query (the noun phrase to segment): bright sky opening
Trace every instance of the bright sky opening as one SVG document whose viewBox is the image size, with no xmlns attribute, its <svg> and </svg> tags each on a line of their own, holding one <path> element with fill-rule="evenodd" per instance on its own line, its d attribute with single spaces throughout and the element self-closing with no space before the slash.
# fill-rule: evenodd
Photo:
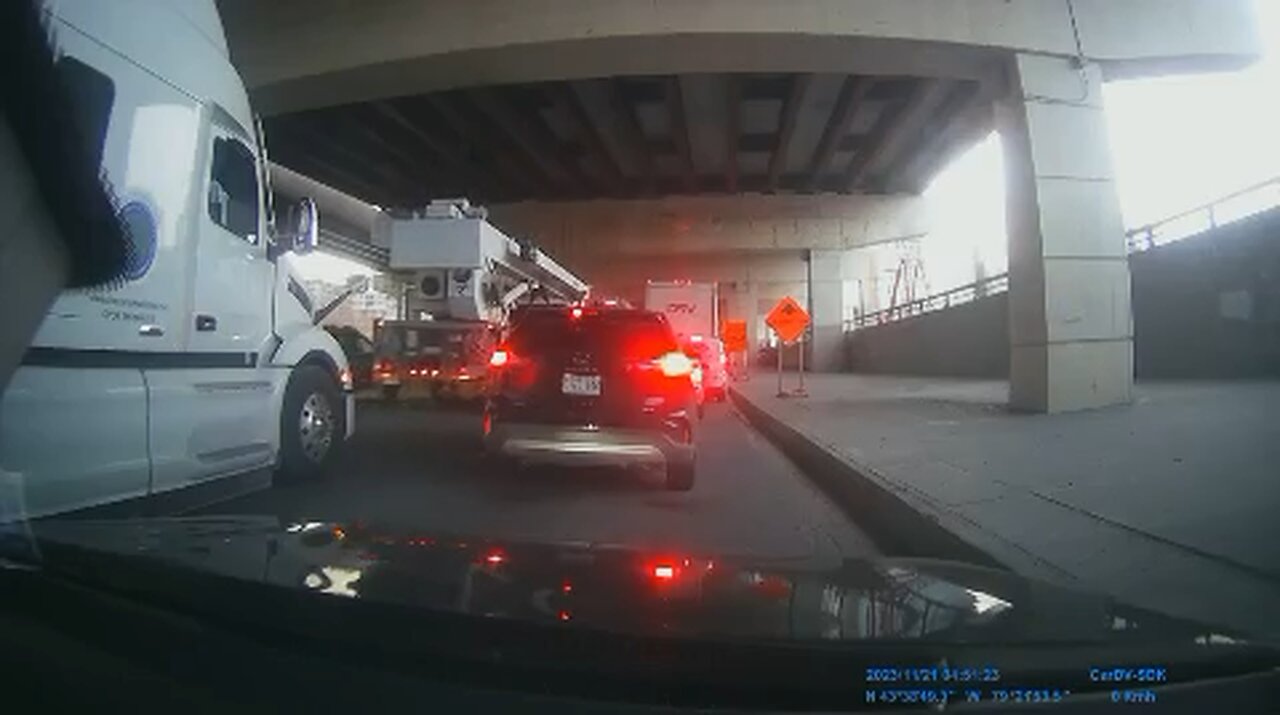
<svg viewBox="0 0 1280 715">
<path fill-rule="evenodd" d="M 1251 67 L 1235 72 L 1150 78 L 1108 83 L 1104 88 L 1104 100 L 1122 213 L 1128 229 L 1152 223 L 1280 175 L 1280 1 L 1257 0 L 1257 15 L 1265 56 Z M 940 173 L 926 191 L 933 220 L 933 232 L 921 250 L 931 293 L 974 281 L 976 261 L 988 276 L 1004 272 L 1007 264 L 1004 219 L 1003 159 L 998 136 L 993 134 Z"/>
</svg>

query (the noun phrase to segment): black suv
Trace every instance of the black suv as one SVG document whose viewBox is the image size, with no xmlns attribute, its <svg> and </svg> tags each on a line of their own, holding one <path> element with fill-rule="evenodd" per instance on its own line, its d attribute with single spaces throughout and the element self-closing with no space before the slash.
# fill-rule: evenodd
<svg viewBox="0 0 1280 715">
<path fill-rule="evenodd" d="M 662 314 L 631 309 L 555 306 L 522 307 L 512 316 L 510 332 L 491 357 L 490 391 L 482 424 L 488 452 L 526 462 L 599 465 L 666 464 L 666 488 L 683 491 L 691 489 L 695 476 L 696 401 L 692 379 L 693 361 L 680 351 L 671 328 Z"/>
</svg>

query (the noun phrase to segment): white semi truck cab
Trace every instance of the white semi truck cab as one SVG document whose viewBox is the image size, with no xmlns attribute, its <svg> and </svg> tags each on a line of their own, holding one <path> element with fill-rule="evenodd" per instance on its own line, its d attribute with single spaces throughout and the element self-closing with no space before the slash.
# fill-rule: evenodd
<svg viewBox="0 0 1280 715">
<path fill-rule="evenodd" d="M 8 486 L 0 520 L 40 516 L 93 507 L 155 505 L 161 496 L 175 508 L 270 484 L 273 472 L 299 477 L 316 476 L 328 466 L 354 426 L 349 368 L 337 341 L 313 323 L 311 302 L 291 264 L 290 252 L 311 250 L 317 233 L 315 205 L 305 200 L 285 211 L 291 218 L 277 231 L 273 221 L 264 145 L 243 85 L 231 63 L 214 0 L 101 2 L 97 0 L 49 0 L 46 4 L 59 72 L 72 93 L 78 122 L 96 150 L 132 246 L 127 271 L 113 286 L 65 292 L 54 302 L 0 404 L 0 469 Z"/>
</svg>

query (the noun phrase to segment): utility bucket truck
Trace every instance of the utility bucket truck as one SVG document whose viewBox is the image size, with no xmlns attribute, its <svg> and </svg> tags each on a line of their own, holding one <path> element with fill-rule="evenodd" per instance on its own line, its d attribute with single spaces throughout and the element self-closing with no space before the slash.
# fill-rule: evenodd
<svg viewBox="0 0 1280 715">
<path fill-rule="evenodd" d="M 439 400 L 480 398 L 484 393 L 490 357 L 512 308 L 521 302 L 576 302 L 586 297 L 587 285 L 531 244 L 508 237 L 487 221 L 487 212 L 463 199 L 437 200 L 412 216 L 387 219 L 381 229 L 389 246 L 389 269 L 403 278 L 409 287 L 404 297 L 404 320 L 384 321 L 375 327 L 374 381 L 390 400 L 404 394 L 428 393 Z"/>
</svg>

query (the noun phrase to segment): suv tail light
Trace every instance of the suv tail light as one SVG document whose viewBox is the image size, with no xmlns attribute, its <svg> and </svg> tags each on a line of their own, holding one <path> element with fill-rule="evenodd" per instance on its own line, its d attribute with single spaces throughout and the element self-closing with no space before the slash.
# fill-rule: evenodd
<svg viewBox="0 0 1280 715">
<path fill-rule="evenodd" d="M 662 373 L 665 377 L 678 377 L 692 374 L 694 366 L 693 361 L 687 356 L 680 352 L 669 352 L 654 360 L 654 364 Z"/>
<path fill-rule="evenodd" d="M 508 364 L 511 358 L 510 353 L 504 349 L 497 349 L 492 354 L 489 361 L 489 366 L 496 368 L 502 367 Z"/>
</svg>

